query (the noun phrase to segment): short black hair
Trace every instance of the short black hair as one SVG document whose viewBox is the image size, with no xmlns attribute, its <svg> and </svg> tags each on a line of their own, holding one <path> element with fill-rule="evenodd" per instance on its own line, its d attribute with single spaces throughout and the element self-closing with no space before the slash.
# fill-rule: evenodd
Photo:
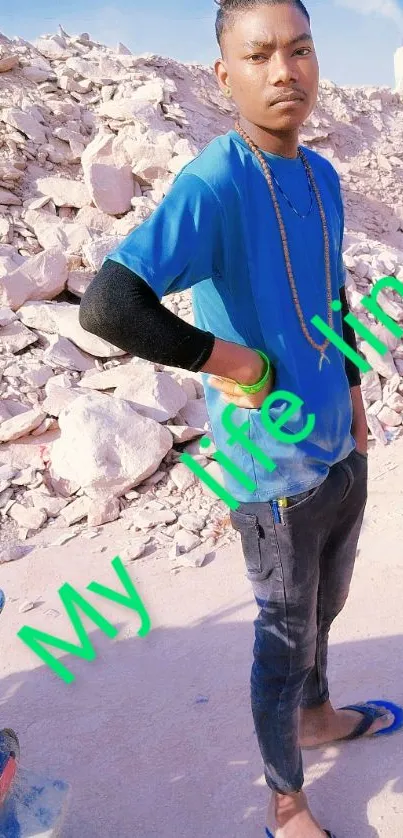
<svg viewBox="0 0 403 838">
<path fill-rule="evenodd" d="M 294 6 L 300 10 L 305 16 L 310 24 L 310 16 L 302 0 L 214 0 L 219 7 L 215 27 L 217 40 L 222 52 L 223 33 L 230 28 L 233 20 L 237 12 L 247 10 L 259 5 L 267 5 L 271 6 L 289 4 Z"/>
</svg>

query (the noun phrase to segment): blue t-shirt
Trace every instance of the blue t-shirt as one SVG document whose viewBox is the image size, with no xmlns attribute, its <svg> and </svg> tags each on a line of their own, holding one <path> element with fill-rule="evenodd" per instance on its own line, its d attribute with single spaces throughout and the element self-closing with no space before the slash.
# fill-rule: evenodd
<svg viewBox="0 0 403 838">
<path fill-rule="evenodd" d="M 319 485 L 326 477 L 330 466 L 347 457 L 355 445 L 351 434 L 352 406 L 344 356 L 332 343 L 326 351 L 328 359 L 319 371 L 320 356 L 303 334 L 291 294 L 279 228 L 269 188 L 259 161 L 235 129 L 214 139 L 180 171 L 166 196 L 149 218 L 134 230 L 108 257 L 126 266 L 145 280 L 161 300 L 164 295 L 192 288 L 195 325 L 222 339 L 264 351 L 276 369 L 276 390 L 286 390 L 301 398 L 304 403 L 280 429 L 294 435 L 306 425 L 308 414 L 315 414 L 315 428 L 305 440 L 292 444 L 278 441 L 263 427 L 260 409 L 237 408 L 231 420 L 237 425 L 245 425 L 249 439 L 277 465 L 271 472 L 239 442 L 230 442 L 221 417 L 227 405 L 219 391 L 208 385 L 206 372 L 202 377 L 215 445 L 252 479 L 257 489 L 251 493 L 223 468 L 224 485 L 239 502 L 265 501 L 302 492 Z M 327 323 L 326 281 L 323 231 L 316 198 L 310 215 L 301 220 L 275 184 L 276 192 L 286 230 L 292 266 L 301 306 L 311 336 L 321 345 L 326 337 L 309 322 L 317 314 Z M 323 203 L 329 233 L 333 299 L 339 299 L 339 290 L 345 283 L 342 250 L 344 219 L 339 177 L 331 163 L 307 147 L 301 146 L 312 168 Z M 308 182 L 302 161 L 262 152 L 287 196 L 301 214 L 306 214 L 311 203 Z M 268 413 L 274 422 L 291 405 L 279 399 Z M 334 330 L 342 337 L 342 314 L 334 312 Z"/>
</svg>

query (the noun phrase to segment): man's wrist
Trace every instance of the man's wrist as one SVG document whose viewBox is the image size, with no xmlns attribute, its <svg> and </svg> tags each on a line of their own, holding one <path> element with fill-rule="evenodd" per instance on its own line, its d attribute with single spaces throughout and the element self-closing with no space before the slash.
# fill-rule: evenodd
<svg viewBox="0 0 403 838">
<path fill-rule="evenodd" d="M 219 377 L 227 378 L 246 386 L 251 386 L 260 380 L 264 374 L 265 366 L 265 362 L 254 349 L 242 345 L 216 338 L 211 355 L 206 363 L 201 369 L 201 371 Z"/>
<path fill-rule="evenodd" d="M 251 386 L 260 381 L 266 368 L 266 363 L 262 357 L 257 352 L 253 351 L 255 356 L 250 358 L 250 362 L 247 367 L 241 368 L 235 380 L 240 384 L 246 386 Z"/>
</svg>

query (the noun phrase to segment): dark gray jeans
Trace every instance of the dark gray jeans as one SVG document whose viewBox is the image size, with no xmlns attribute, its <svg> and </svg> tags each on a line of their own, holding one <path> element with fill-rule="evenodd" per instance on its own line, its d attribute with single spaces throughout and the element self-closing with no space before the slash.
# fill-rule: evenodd
<svg viewBox="0 0 403 838">
<path fill-rule="evenodd" d="M 367 497 L 367 457 L 353 450 L 347 458 L 331 468 L 327 478 L 319 487 L 289 499 L 290 507 L 283 509 L 283 523 L 275 523 L 269 502 L 242 503 L 238 509 L 230 512 L 233 528 L 240 532 L 247 571 L 260 610 L 255 623 L 254 659 L 251 676 L 251 699 L 253 716 L 259 745 L 264 762 L 266 782 L 271 789 L 283 793 L 300 791 L 304 781 L 301 750 L 299 746 L 299 707 L 314 707 L 329 700 L 327 674 L 328 637 L 330 626 L 345 604 L 349 591 Z"/>
</svg>

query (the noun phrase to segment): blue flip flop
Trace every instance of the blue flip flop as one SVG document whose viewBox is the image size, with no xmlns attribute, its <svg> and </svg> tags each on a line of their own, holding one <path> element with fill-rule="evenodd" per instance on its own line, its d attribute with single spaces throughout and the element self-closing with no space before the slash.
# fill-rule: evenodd
<svg viewBox="0 0 403 838">
<path fill-rule="evenodd" d="M 346 706 L 338 709 L 359 711 L 363 717 L 354 730 L 347 736 L 337 739 L 330 740 L 319 745 L 311 746 L 302 746 L 302 750 L 314 750 L 320 747 L 336 744 L 340 742 L 349 741 L 363 737 L 375 720 L 383 715 L 382 711 L 377 708 L 384 707 L 390 711 L 394 716 L 394 722 L 388 728 L 382 729 L 367 737 L 368 740 L 379 736 L 390 735 L 403 728 L 403 708 L 400 706 L 385 700 L 373 700 Z"/>
<path fill-rule="evenodd" d="M 366 702 L 351 705 L 340 708 L 358 711 L 363 714 L 363 718 L 352 733 L 342 739 L 333 741 L 343 741 L 356 739 L 362 737 L 369 729 L 374 721 L 378 718 L 382 716 L 382 711 L 376 708 L 383 707 L 390 711 L 394 716 L 394 720 L 393 724 L 370 735 L 368 739 L 392 734 L 398 730 L 403 729 L 403 708 L 391 702 L 384 700 L 371 700 Z"/>
<path fill-rule="evenodd" d="M 327 830 L 324 830 L 326 835 L 329 837 L 327 838 L 336 838 L 336 836 L 334 834 Z M 273 834 L 266 828 L 266 838 L 274 838 Z"/>
<path fill-rule="evenodd" d="M 375 705 L 380 707 L 384 707 L 394 715 L 394 723 L 387 728 L 382 729 L 373 734 L 374 737 L 389 735 L 403 728 L 403 707 L 391 702 L 384 700 L 371 700 L 366 703 L 370 705 Z"/>
</svg>

